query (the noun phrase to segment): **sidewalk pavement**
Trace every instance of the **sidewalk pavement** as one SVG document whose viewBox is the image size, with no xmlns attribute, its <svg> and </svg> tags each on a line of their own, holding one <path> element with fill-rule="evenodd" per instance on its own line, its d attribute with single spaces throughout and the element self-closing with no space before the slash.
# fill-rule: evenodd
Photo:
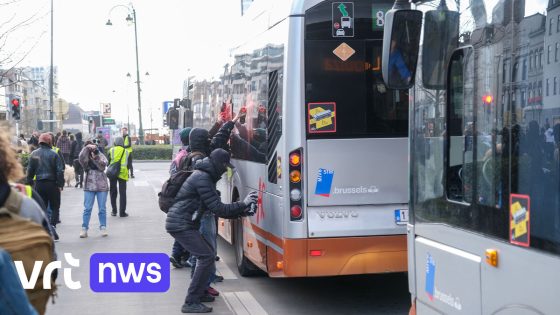
<svg viewBox="0 0 560 315">
<path fill-rule="evenodd" d="M 70 290 L 64 284 L 64 272 L 60 270 L 57 282 L 59 295 L 55 299 L 55 304 L 48 304 L 47 314 L 62 315 L 78 314 L 82 315 L 95 314 L 111 315 L 132 314 L 181 314 L 180 310 L 190 281 L 190 268 L 176 269 L 171 266 L 171 286 L 167 293 L 94 293 L 89 286 L 89 260 L 91 255 L 95 253 L 170 253 L 173 240 L 165 230 L 165 215 L 159 208 L 157 202 L 157 193 L 168 176 L 168 163 L 142 163 L 135 165 L 135 179 L 129 180 L 127 188 L 128 199 L 127 212 L 130 216 L 126 218 L 111 217 L 110 197 L 107 201 L 107 228 L 109 237 L 100 236 L 97 212 L 97 202 L 94 206 L 90 222 L 89 237 L 84 239 L 79 238 L 82 223 L 83 203 L 83 189 L 66 186 L 62 194 L 61 219 L 62 223 L 56 227 L 61 239 L 55 246 L 63 268 L 70 267 L 64 259 L 64 253 L 71 253 L 73 257 L 80 260 L 80 267 L 71 269 L 72 280 L 81 282 L 81 290 Z M 213 314 L 228 314 L 232 313 L 221 297 L 214 302 L 207 304 L 214 308 Z M 220 284 L 215 287 L 220 291 Z"/>
</svg>

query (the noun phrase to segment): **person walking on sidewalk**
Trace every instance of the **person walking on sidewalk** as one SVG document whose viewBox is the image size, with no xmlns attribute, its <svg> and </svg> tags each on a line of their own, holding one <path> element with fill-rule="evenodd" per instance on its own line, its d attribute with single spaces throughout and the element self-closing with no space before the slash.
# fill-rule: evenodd
<svg viewBox="0 0 560 315">
<path fill-rule="evenodd" d="M 74 169 L 76 181 L 75 187 L 79 187 L 82 188 L 83 182 L 84 171 L 79 161 L 79 156 L 84 146 L 83 140 L 81 132 L 77 132 L 75 136 L 76 140 L 72 143 L 71 156 L 72 161 Z"/>
<path fill-rule="evenodd" d="M 64 186 L 64 163 L 60 156 L 52 150 L 52 139 L 49 134 L 45 133 L 39 137 L 39 148 L 30 154 L 27 172 L 27 183 L 32 185 L 35 177 L 35 188 L 45 203 L 53 212 L 49 215 L 50 224 L 55 228 L 59 220 L 59 214 L 61 198 L 61 192 Z"/>
<path fill-rule="evenodd" d="M 128 154 L 130 162 L 130 167 L 129 169 L 131 178 L 136 178 L 134 177 L 133 162 L 133 155 L 132 142 L 129 135 L 128 134 L 128 128 L 124 127 L 122 129 L 123 140 L 124 142 L 124 147 L 128 152 Z"/>
<path fill-rule="evenodd" d="M 67 135 L 67 131 L 65 129 L 57 140 L 56 145 L 59 148 L 63 155 L 65 164 L 71 165 L 70 157 L 71 149 L 71 142 Z"/>
<path fill-rule="evenodd" d="M 114 142 L 114 146 L 109 151 L 109 165 L 116 163 L 120 163 L 120 172 L 118 178 L 110 180 L 110 196 L 112 209 L 111 216 L 117 216 L 117 208 L 116 199 L 119 194 L 119 217 L 128 217 L 126 210 L 127 200 L 126 193 L 128 177 L 128 172 L 130 165 L 130 160 L 128 155 L 128 151 L 124 148 L 124 141 L 122 137 L 117 137 Z M 117 183 L 118 184 L 118 195 L 117 193 Z"/>
<path fill-rule="evenodd" d="M 254 215 L 253 206 L 257 201 L 258 194 L 254 191 L 250 192 L 242 202 L 235 202 L 231 204 L 223 204 L 220 199 L 215 186 L 228 167 L 234 168 L 230 163 L 230 156 L 228 152 L 222 149 L 216 149 L 206 158 L 195 165 L 195 171 L 183 184 L 177 195 L 175 204 L 169 210 L 166 221 L 166 229 L 184 248 L 197 257 L 197 265 L 189 287 L 187 296 L 181 310 L 184 313 L 204 313 L 211 312 L 212 308 L 200 303 L 215 301 L 214 297 L 204 293 L 207 286 L 207 281 L 215 265 L 215 251 L 211 244 L 203 237 L 199 230 L 200 226 L 200 221 L 206 211 L 210 211 L 221 217 L 230 218 L 236 218 L 243 216 Z"/>
<path fill-rule="evenodd" d="M 106 227 L 106 207 L 107 195 L 109 188 L 107 177 L 105 172 L 108 162 L 106 157 L 101 153 L 96 145 L 90 144 L 83 148 L 79 155 L 79 161 L 85 172 L 84 201 L 83 223 L 80 238 L 86 238 L 88 235 L 89 223 L 94 202 L 97 197 L 98 209 L 98 215 L 101 235 L 104 237 L 108 235 Z"/>
</svg>

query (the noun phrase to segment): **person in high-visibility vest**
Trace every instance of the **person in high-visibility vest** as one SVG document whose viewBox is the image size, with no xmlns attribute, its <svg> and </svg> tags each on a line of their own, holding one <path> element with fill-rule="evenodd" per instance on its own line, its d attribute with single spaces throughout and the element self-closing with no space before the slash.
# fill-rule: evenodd
<svg viewBox="0 0 560 315">
<path fill-rule="evenodd" d="M 109 163 L 109 166 L 116 163 L 120 163 L 120 172 L 117 179 L 110 179 L 110 195 L 112 210 L 111 215 L 116 217 L 117 211 L 117 207 L 116 203 L 117 195 L 117 183 L 118 185 L 118 194 L 120 194 L 119 211 L 119 217 L 127 217 L 126 208 L 127 201 L 126 198 L 126 189 L 128 178 L 128 172 L 130 164 L 129 153 L 124 147 L 124 139 L 120 137 L 115 138 L 113 147 L 109 151 L 108 159 Z"/>
<path fill-rule="evenodd" d="M 133 152 L 132 146 L 132 142 L 129 135 L 128 134 L 128 128 L 124 127 L 122 128 L 122 132 L 124 143 L 124 148 L 128 151 L 129 155 L 129 161 L 130 161 L 129 165 L 130 177 L 135 179 L 134 175 L 133 164 L 133 156 L 132 152 Z"/>
</svg>

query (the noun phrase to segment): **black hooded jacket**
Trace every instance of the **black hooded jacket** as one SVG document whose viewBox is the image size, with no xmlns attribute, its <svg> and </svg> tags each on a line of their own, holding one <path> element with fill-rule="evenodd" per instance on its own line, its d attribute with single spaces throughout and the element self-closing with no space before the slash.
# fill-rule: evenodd
<svg viewBox="0 0 560 315">
<path fill-rule="evenodd" d="M 176 197 L 173 205 L 168 212 L 166 222 L 166 229 L 168 233 L 175 233 L 187 230 L 198 230 L 200 226 L 200 219 L 205 211 L 210 211 L 220 217 L 231 218 L 239 217 L 244 211 L 247 206 L 242 202 L 235 202 L 231 204 L 224 204 L 222 203 L 215 187 L 217 182 L 226 169 L 218 169 L 209 158 L 206 158 L 195 165 L 195 171 L 183 184 Z M 190 142 L 192 146 L 192 136 Z"/>
</svg>

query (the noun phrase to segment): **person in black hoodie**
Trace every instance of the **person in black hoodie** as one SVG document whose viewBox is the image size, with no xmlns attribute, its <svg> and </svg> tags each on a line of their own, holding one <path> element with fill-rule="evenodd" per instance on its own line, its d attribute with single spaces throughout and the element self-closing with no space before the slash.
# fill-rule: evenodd
<svg viewBox="0 0 560 315">
<path fill-rule="evenodd" d="M 195 171 L 184 183 L 176 196 L 175 203 L 169 210 L 166 221 L 166 229 L 184 248 L 197 257 L 197 266 L 190 284 L 186 298 L 181 310 L 184 313 L 202 313 L 211 312 L 212 308 L 200 303 L 214 301 L 214 297 L 203 293 L 207 286 L 207 281 L 215 264 L 215 251 L 199 231 L 201 219 L 207 210 L 223 218 L 236 218 L 249 215 L 254 215 L 252 204 L 256 204 L 258 194 L 254 191 L 250 192 L 243 201 L 230 204 L 223 204 L 220 199 L 215 186 L 228 167 L 234 168 L 230 163 L 230 156 L 228 152 L 222 149 L 215 149 L 210 156 L 195 164 Z"/>
</svg>

